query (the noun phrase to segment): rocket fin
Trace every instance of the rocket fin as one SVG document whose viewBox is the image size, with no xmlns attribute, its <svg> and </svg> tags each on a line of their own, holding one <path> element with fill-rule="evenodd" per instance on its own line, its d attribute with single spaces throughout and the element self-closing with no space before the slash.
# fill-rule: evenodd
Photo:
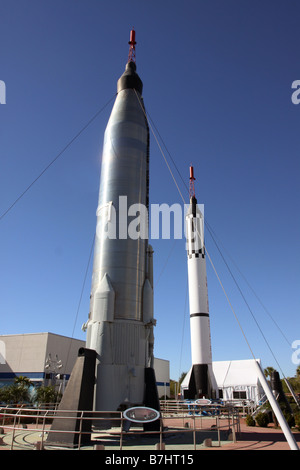
<svg viewBox="0 0 300 470">
<path fill-rule="evenodd" d="M 104 328 L 106 332 L 105 324 L 106 326 L 108 322 L 114 322 L 115 293 L 108 274 L 105 273 L 96 290 L 91 300 L 91 308 L 92 316 L 85 325 L 87 332 L 86 343 L 90 349 L 95 349 L 99 355 L 102 348 L 99 344 L 99 338 L 103 336 Z"/>
<path fill-rule="evenodd" d="M 204 364 L 194 364 L 189 372 L 186 384 L 188 386 L 183 389 L 185 399 L 197 399 L 205 396 L 205 398 L 216 398 L 216 391 L 214 381 L 212 377 L 210 369 L 210 365 Z"/>
<path fill-rule="evenodd" d="M 98 321 L 96 322 L 107 321 L 112 322 L 114 319 L 114 310 L 115 294 L 109 275 L 105 273 L 98 287 L 95 292 L 94 296 L 93 309 L 93 316 L 92 321 Z"/>
<path fill-rule="evenodd" d="M 152 322 L 153 318 L 153 290 L 151 285 L 149 279 L 146 279 L 144 283 L 143 290 L 143 322 L 146 324 Z"/>
</svg>

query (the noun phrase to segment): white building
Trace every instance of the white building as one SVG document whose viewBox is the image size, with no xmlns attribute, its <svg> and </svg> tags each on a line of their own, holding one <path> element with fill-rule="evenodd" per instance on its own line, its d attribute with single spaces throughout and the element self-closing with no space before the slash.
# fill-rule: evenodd
<svg viewBox="0 0 300 470">
<path fill-rule="evenodd" d="M 219 391 L 219 397 L 226 401 L 237 400 L 249 400 L 258 405 L 264 394 L 264 392 L 258 378 L 257 369 L 254 359 L 249 360 L 217 361 L 212 364 L 213 371 Z"/>
<path fill-rule="evenodd" d="M 85 345 L 84 341 L 79 340 L 46 332 L 46 333 L 19 334 L 17 335 L 0 335 L 0 350 L 1 354 L 0 367 L 0 385 L 4 385 L 12 383 L 15 377 L 20 375 L 28 377 L 34 384 L 42 383 L 58 374 L 65 375 L 67 380 L 71 373 L 77 357 L 79 348 Z"/>
<path fill-rule="evenodd" d="M 213 374 L 217 383 L 219 398 L 225 401 L 238 401 L 245 400 L 253 402 L 253 404 L 258 405 L 264 395 L 263 389 L 259 381 L 254 359 L 250 360 L 217 361 L 212 363 Z M 184 397 L 184 390 L 188 388 L 190 374 L 190 370 L 181 384 L 181 392 Z"/>
<path fill-rule="evenodd" d="M 85 341 L 47 332 L 45 333 L 40 333 L 9 335 L 0 335 L 0 386 L 11 384 L 16 376 L 26 376 L 35 384 L 61 383 L 64 379 L 68 381 L 78 355 L 78 351 L 81 347 L 85 347 Z M 154 364 L 159 398 L 165 395 L 170 396 L 169 361 L 155 358 Z"/>
<path fill-rule="evenodd" d="M 154 367 L 156 378 L 157 390 L 158 388 L 158 394 L 159 398 L 163 398 L 168 397 L 170 398 L 170 362 L 167 360 L 162 359 L 154 358 Z"/>
</svg>

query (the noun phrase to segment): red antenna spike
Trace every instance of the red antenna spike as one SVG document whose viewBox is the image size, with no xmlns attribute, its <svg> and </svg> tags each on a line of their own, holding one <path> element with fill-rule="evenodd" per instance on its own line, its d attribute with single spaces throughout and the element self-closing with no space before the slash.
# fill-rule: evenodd
<svg viewBox="0 0 300 470">
<path fill-rule="evenodd" d="M 133 28 L 130 33 L 130 40 L 128 44 L 130 45 L 128 59 L 128 63 L 131 62 L 136 62 L 135 47 L 136 43 L 135 38 L 135 32 L 134 28 Z"/>
</svg>

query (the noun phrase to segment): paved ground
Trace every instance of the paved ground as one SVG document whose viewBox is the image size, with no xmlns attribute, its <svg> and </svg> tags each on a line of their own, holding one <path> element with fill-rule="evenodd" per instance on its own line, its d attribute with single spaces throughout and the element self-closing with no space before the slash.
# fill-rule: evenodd
<svg viewBox="0 0 300 470">
<path fill-rule="evenodd" d="M 261 450 L 291 450 L 281 429 L 277 429 L 270 425 L 266 428 L 258 427 L 250 427 L 245 425 L 243 420 L 241 420 L 241 432 L 238 436 L 237 442 L 229 443 L 221 448 L 220 447 L 214 448 L 210 448 L 212 450 Z M 300 450 L 300 432 L 292 432 L 295 438 Z"/>
<path fill-rule="evenodd" d="M 196 450 L 248 450 L 291 450 L 281 429 L 277 429 L 270 425 L 266 428 L 246 426 L 242 418 L 240 427 L 241 431 L 237 436 L 237 441 L 233 443 L 231 434 L 226 430 L 222 431 L 219 437 L 217 431 L 211 431 L 197 430 L 193 433 L 183 429 L 176 433 L 176 424 L 173 419 L 171 423 L 173 427 L 168 427 L 169 431 L 164 437 L 165 450 L 178 452 L 187 450 L 194 451 L 196 443 Z M 15 433 L 13 444 L 13 450 L 31 450 L 34 443 L 42 440 L 41 431 L 20 428 Z M 137 437 L 129 436 L 124 436 L 122 443 L 122 450 L 140 450 L 155 451 L 156 447 L 159 442 L 159 436 L 147 437 Z M 95 444 L 103 445 L 106 450 L 111 450 L 118 451 L 120 447 L 120 442 L 118 433 L 116 429 L 116 432 L 110 432 L 106 434 L 93 434 L 93 445 L 82 448 L 85 450 L 92 450 Z M 11 450 L 12 434 L 12 430 L 4 428 L 5 434 L 0 436 L 3 442 L 0 446 L 0 450 Z M 294 436 L 300 449 L 300 432 L 293 432 Z M 212 439 L 211 440 L 212 447 L 207 446 L 207 441 L 203 442 L 208 438 Z M 168 425 L 167 421 L 164 425 Z"/>
</svg>

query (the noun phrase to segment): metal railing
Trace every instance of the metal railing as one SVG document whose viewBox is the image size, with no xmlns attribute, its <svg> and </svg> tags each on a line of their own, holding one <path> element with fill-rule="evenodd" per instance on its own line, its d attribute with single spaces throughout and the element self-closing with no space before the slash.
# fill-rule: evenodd
<svg viewBox="0 0 300 470">
<path fill-rule="evenodd" d="M 121 412 L 98 412 L 71 410 L 57 410 L 54 404 L 36 408 L 22 406 L 16 407 L 5 406 L 0 408 L 0 424 L 1 428 L 0 441 L 0 451 L 3 446 L 12 450 L 25 449 L 54 449 L 58 447 L 68 449 L 67 445 L 51 443 L 51 433 L 77 434 L 75 449 L 107 449 L 122 450 L 130 448 L 141 449 L 167 449 L 171 445 L 183 449 L 199 450 L 203 445 L 216 446 L 225 445 L 227 441 L 236 441 L 240 427 L 238 411 L 233 407 L 218 405 L 201 406 L 191 403 L 167 400 L 160 403 L 161 409 L 158 428 L 154 431 L 145 431 L 142 425 L 128 422 Z M 69 431 L 65 430 L 52 430 L 51 425 L 54 420 L 77 420 L 76 430 Z M 93 422 L 90 430 L 86 432 L 85 421 Z M 86 437 L 90 439 L 86 445 Z"/>
</svg>

